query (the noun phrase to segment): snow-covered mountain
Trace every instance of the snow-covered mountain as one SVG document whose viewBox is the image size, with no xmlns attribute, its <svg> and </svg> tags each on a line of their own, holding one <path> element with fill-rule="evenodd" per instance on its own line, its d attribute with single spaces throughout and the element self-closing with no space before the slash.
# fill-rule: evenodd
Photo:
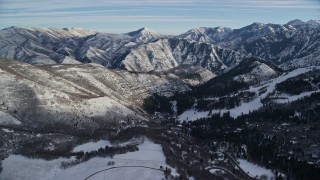
<svg viewBox="0 0 320 180">
<path fill-rule="evenodd" d="M 194 85 L 205 82 L 214 76 L 212 73 L 200 67 L 189 67 L 194 70 L 181 76 L 181 70 L 177 69 L 164 73 L 131 73 L 127 71 L 117 71 L 109 69 L 97 64 L 57 65 L 48 65 L 36 66 L 17 61 L 7 60 L 0 60 L 0 82 L 2 87 L 0 91 L 1 100 L 0 111 L 0 125 L 11 126 L 26 127 L 36 129 L 43 129 L 48 131 L 89 133 L 99 129 L 105 129 L 111 126 L 116 127 L 122 123 L 130 124 L 149 119 L 142 107 L 143 100 L 151 94 L 156 93 L 165 96 L 170 96 L 177 92 L 182 92 L 190 90 L 189 84 Z"/>
<path fill-rule="evenodd" d="M 127 69 L 131 71 L 139 71 L 146 72 L 155 70 L 156 71 L 161 71 L 170 69 L 175 67 L 179 65 L 185 64 L 203 67 L 213 72 L 218 72 L 236 64 L 243 59 L 245 55 L 239 52 L 206 43 L 190 42 L 186 40 L 175 38 L 162 38 L 158 40 L 150 43 L 144 44 L 132 49 L 122 62 L 123 66 Z"/>
<path fill-rule="evenodd" d="M 50 29 L 33 27 L 33 28 L 10 27 L 0 31 L 1 40 L 0 41 L 0 57 L 4 58 L 20 60 L 32 64 L 61 64 L 96 63 L 111 68 L 121 69 L 124 68 L 131 71 L 142 71 L 146 72 L 152 70 L 162 71 L 179 66 L 181 64 L 186 64 L 204 67 L 215 72 L 228 67 L 238 62 L 244 55 L 234 51 L 205 43 L 195 42 L 191 43 L 185 40 L 166 37 L 146 28 L 125 34 L 114 34 L 89 31 L 78 29 Z"/>
<path fill-rule="evenodd" d="M 202 27 L 198 28 L 192 29 L 176 37 L 179 37 L 177 38 L 187 39 L 187 40 L 200 42 L 213 43 L 213 44 L 218 42 L 222 41 L 225 37 L 226 36 L 233 31 L 231 28 L 223 27 L 208 28 L 204 27 Z"/>
<path fill-rule="evenodd" d="M 219 72 L 233 67 L 239 63 L 244 57 L 254 56 L 269 60 L 285 69 L 300 67 L 311 65 L 318 65 L 320 57 L 320 25 L 319 21 L 311 20 L 307 22 L 303 22 L 299 20 L 293 20 L 284 25 L 255 23 L 239 29 L 232 29 L 224 27 L 208 28 L 204 27 L 193 29 L 179 36 L 164 36 L 152 30 L 145 28 L 124 34 L 118 34 L 106 33 L 77 29 L 55 29 L 34 27 L 30 28 L 16 27 L 5 28 L 0 31 L 0 57 L 4 58 L 20 60 L 32 64 L 61 64 L 96 63 L 110 68 L 121 69 L 126 69 L 132 71 L 142 71 L 146 72 L 151 70 L 162 71 L 184 64 L 200 66 L 214 72 Z"/>
<path fill-rule="evenodd" d="M 35 64 L 44 64 L 67 63 L 80 63 L 75 60 L 78 53 L 77 50 L 83 38 L 93 35 L 96 32 L 87 31 L 80 29 L 53 29 L 34 27 L 30 28 L 11 27 L 0 30 L 0 57 L 4 58 L 20 60 L 28 63 Z"/>
<path fill-rule="evenodd" d="M 20 60 L 32 64 L 37 64 L 84 63 L 94 62 L 109 67 L 114 67 L 121 58 L 132 48 L 142 43 L 140 38 L 142 38 L 144 42 L 147 42 L 149 36 L 139 35 L 137 37 L 133 37 L 123 34 L 99 33 L 101 32 L 88 31 L 80 29 L 56 29 L 32 27 L 33 28 L 15 27 L 0 30 L 0 57 L 4 58 Z"/>
<path fill-rule="evenodd" d="M 283 68 L 289 65 L 289 67 L 298 67 L 319 64 L 320 40 L 320 23 L 316 20 L 312 20 L 305 22 L 298 20 L 293 20 L 284 25 L 272 24 L 255 23 L 239 29 L 233 29 L 220 27 L 212 28 L 196 28 L 178 36 L 178 37 L 193 41 L 204 42 L 218 45 L 224 48 L 229 48 L 243 53 L 249 56 L 254 56 L 270 60 L 278 65 L 283 64 Z"/>
</svg>

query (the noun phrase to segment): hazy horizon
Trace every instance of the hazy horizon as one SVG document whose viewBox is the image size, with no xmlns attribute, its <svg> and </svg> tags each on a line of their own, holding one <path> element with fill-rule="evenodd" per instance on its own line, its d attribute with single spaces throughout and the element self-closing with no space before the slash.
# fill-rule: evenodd
<svg viewBox="0 0 320 180">
<path fill-rule="evenodd" d="M 262 0 L 258 1 L 248 0 L 241 1 L 231 0 L 222 1 L 212 0 L 165 0 L 160 2 L 152 0 L 138 0 L 134 1 L 124 0 L 111 0 L 107 2 L 99 0 L 87 1 L 82 0 L 78 1 L 72 0 L 67 1 L 57 0 L 53 2 L 49 2 L 36 0 L 25 1 L 21 0 L 4 0 L 0 2 L 0 29 L 12 26 L 21 26 L 28 27 L 35 26 L 59 28 L 80 28 L 107 32 L 122 33 L 133 31 L 145 27 L 156 31 L 163 34 L 173 35 L 182 33 L 190 29 L 198 27 L 213 27 L 222 26 L 237 29 L 256 22 L 265 23 L 284 24 L 291 20 L 298 19 L 303 21 L 307 21 L 312 19 L 317 20 L 320 16 L 320 3 L 316 0 L 295 0 L 291 1 L 287 0 Z"/>
</svg>

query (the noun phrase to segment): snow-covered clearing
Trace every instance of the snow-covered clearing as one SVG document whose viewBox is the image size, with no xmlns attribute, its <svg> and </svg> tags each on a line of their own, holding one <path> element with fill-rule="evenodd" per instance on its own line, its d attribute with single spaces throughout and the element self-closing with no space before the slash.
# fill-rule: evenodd
<svg viewBox="0 0 320 180">
<path fill-rule="evenodd" d="M 21 122 L 11 115 L 4 112 L 0 111 L 0 125 L 20 125 L 21 123 Z"/>
<path fill-rule="evenodd" d="M 212 169 L 208 171 L 210 172 L 210 173 L 219 175 L 220 174 L 224 174 L 224 172 L 222 170 L 218 169 Z"/>
<path fill-rule="evenodd" d="M 60 163 L 69 159 L 61 158 L 49 161 L 38 159 L 31 159 L 18 155 L 11 155 L 2 162 L 3 171 L 0 175 L 0 180 L 26 179 L 40 180 L 65 180 L 76 180 L 83 179 L 98 171 L 112 167 L 127 166 L 142 166 L 160 169 L 160 166 L 169 167 L 165 161 L 165 157 L 163 153 L 161 145 L 154 143 L 147 139 L 145 139 L 143 143 L 138 146 L 139 151 L 131 152 L 124 154 L 115 155 L 113 158 L 103 158 L 99 157 L 93 158 L 88 161 L 66 169 L 60 169 Z M 104 171 L 93 176 L 89 179 L 94 179 L 98 180 L 103 179 L 113 180 L 128 179 L 146 179 L 159 180 L 164 178 L 164 173 L 160 171 L 136 167 L 124 167 L 122 168 L 113 169 L 106 171 Z M 111 161 L 115 161 L 115 165 L 107 165 Z M 172 174 L 178 175 L 175 169 L 173 169 Z"/>
<path fill-rule="evenodd" d="M 15 131 L 5 128 L 2 128 L 3 131 L 7 133 L 11 133 Z"/>
<path fill-rule="evenodd" d="M 285 99 L 277 99 L 276 102 L 279 103 L 286 103 L 298 100 L 299 98 L 303 98 L 304 97 L 309 96 L 313 93 L 320 92 L 320 90 L 315 91 L 305 92 L 298 95 L 289 96 L 288 94 L 288 96 L 284 96 Z"/>
<path fill-rule="evenodd" d="M 199 112 L 198 111 L 194 109 L 192 109 L 185 111 L 185 112 L 178 116 L 178 120 L 182 121 L 186 120 L 184 121 L 192 121 L 196 120 L 200 118 L 204 118 L 208 117 L 209 111 Z"/>
<path fill-rule="evenodd" d="M 100 140 L 96 142 L 91 142 L 83 144 L 78 146 L 73 149 L 73 152 L 77 152 L 82 151 L 85 153 L 86 152 L 90 152 L 94 150 L 98 150 L 100 148 L 105 148 L 107 146 L 111 147 L 113 145 L 109 142 L 111 141 L 102 140 Z"/>
<path fill-rule="evenodd" d="M 275 179 L 275 175 L 273 174 L 271 170 L 265 168 L 254 164 L 249 162 L 246 160 L 242 159 L 238 159 L 239 164 L 240 162 L 239 166 L 252 177 L 258 177 L 258 178 L 262 176 L 262 175 L 266 175 L 268 178 L 269 179 Z"/>
</svg>

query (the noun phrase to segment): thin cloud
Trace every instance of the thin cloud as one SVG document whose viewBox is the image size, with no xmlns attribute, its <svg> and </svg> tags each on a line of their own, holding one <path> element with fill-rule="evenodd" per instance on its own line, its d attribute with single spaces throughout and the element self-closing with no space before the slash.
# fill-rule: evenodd
<svg viewBox="0 0 320 180">
<path fill-rule="evenodd" d="M 41 0 L 0 0 L 0 27 L 2 28 L 14 25 L 28 26 L 31 25 L 41 25 L 55 27 L 65 26 L 69 24 L 80 26 L 87 26 L 87 24 L 98 26 L 102 28 L 109 26 L 120 29 L 130 29 L 133 25 L 142 27 L 146 24 L 156 24 L 157 27 L 166 27 L 168 23 L 178 23 L 185 27 L 190 27 L 210 25 L 220 25 L 233 27 L 243 25 L 255 21 L 280 22 L 279 18 L 275 19 L 275 17 L 281 17 L 283 22 L 295 18 L 301 18 L 305 20 L 319 17 L 320 3 L 314 0 L 223 0 L 164 0 L 160 1 L 156 0 L 66 0 L 45 1 Z"/>
<path fill-rule="evenodd" d="M 90 23 L 99 22 L 231 22 L 231 20 L 225 19 L 203 18 L 196 18 L 188 16 L 107 16 L 94 15 L 90 16 L 82 17 L 80 18 L 76 16 L 72 17 L 56 16 L 55 19 L 50 20 L 50 23 L 54 23 L 58 22 L 62 20 L 65 22 L 83 21 L 90 21 Z M 40 16 L 33 19 L 35 23 L 36 22 L 47 21 L 48 19 Z M 14 22 L 12 22 L 17 24 L 25 21 L 29 17 L 21 17 Z"/>
</svg>

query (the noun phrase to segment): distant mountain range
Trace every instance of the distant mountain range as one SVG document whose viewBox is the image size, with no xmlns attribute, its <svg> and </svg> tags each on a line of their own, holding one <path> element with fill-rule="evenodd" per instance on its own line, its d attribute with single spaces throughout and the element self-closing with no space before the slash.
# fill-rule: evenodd
<svg viewBox="0 0 320 180">
<path fill-rule="evenodd" d="M 201 28 L 193 29 L 179 36 L 178 37 L 192 41 L 209 43 L 210 44 L 215 44 L 223 48 L 228 48 L 243 53 L 248 56 L 253 56 L 269 60 L 278 65 L 282 65 L 283 68 L 289 68 L 307 65 L 312 65 L 319 64 L 320 36 L 320 21 L 311 20 L 307 22 L 303 22 L 299 20 L 293 20 L 284 25 L 255 23 L 239 29 L 232 29 L 223 27 L 209 28 Z"/>
<path fill-rule="evenodd" d="M 243 58 L 252 56 L 261 58 L 272 62 L 280 67 L 287 69 L 312 65 L 318 65 L 320 61 L 320 22 L 313 20 L 307 22 L 303 22 L 299 20 L 293 20 L 284 25 L 255 23 L 239 29 L 233 29 L 224 27 L 206 28 L 202 27 L 190 30 L 187 32 L 177 36 L 169 36 L 163 35 L 146 28 L 124 34 L 115 34 L 84 30 L 82 29 L 58 29 L 34 27 L 29 28 L 19 27 L 11 27 L 0 30 L 0 57 L 3 58 L 20 60 L 32 64 L 65 64 L 96 63 L 112 69 L 124 69 L 137 72 L 162 71 L 170 69 L 184 64 L 200 66 L 209 70 L 215 73 L 219 73 L 229 69 L 238 64 Z"/>
</svg>

